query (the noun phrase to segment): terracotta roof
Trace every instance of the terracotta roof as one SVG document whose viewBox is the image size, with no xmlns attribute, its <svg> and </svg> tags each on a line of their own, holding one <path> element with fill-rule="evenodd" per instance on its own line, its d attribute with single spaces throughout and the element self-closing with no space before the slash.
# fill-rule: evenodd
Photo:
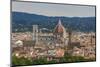
<svg viewBox="0 0 100 67">
<path fill-rule="evenodd" d="M 63 33 L 64 31 L 64 27 L 61 23 L 61 20 L 59 19 L 58 23 L 55 28 L 54 31 L 54 33 Z"/>
</svg>

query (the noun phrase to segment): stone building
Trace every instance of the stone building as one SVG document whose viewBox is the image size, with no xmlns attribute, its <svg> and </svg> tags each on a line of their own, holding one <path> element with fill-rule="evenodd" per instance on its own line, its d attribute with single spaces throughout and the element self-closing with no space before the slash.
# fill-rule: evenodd
<svg viewBox="0 0 100 67">
<path fill-rule="evenodd" d="M 58 23 L 55 27 L 53 32 L 49 33 L 46 33 L 38 32 L 39 28 L 38 30 L 38 25 L 33 25 L 33 40 L 38 43 L 35 44 L 42 44 L 49 45 L 53 45 L 56 46 L 53 44 L 57 44 L 61 46 L 60 44 L 64 44 L 68 42 L 67 40 L 68 40 L 66 36 L 67 34 L 66 35 L 66 30 L 64 26 L 62 24 L 60 18 L 58 22 Z"/>
</svg>

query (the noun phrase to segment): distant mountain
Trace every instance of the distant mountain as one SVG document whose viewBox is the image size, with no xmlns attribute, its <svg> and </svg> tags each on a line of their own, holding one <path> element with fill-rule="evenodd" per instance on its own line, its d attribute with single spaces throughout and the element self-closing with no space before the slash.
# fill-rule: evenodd
<svg viewBox="0 0 100 67">
<path fill-rule="evenodd" d="M 67 30 L 67 28 L 71 28 L 72 30 L 79 31 L 87 32 L 94 31 L 95 33 L 95 29 L 96 21 L 95 23 L 96 18 L 94 17 L 62 17 L 64 16 L 60 17 L 62 16 L 56 17 L 54 17 L 50 16 L 52 17 L 40 15 L 35 14 L 31 14 L 20 12 L 12 12 L 12 30 L 13 32 L 18 31 L 19 32 L 28 31 L 32 31 L 32 25 L 37 24 L 39 25 L 39 28 L 46 28 L 52 30 L 53 30 L 55 26 L 58 22 L 58 19 L 61 19 L 62 23 L 65 27 Z"/>
</svg>

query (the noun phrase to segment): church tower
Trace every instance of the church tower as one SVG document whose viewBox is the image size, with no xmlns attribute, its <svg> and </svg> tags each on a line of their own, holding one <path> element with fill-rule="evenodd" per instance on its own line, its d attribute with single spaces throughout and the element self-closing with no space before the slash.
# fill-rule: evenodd
<svg viewBox="0 0 100 67">
<path fill-rule="evenodd" d="M 38 25 L 33 25 L 33 40 L 35 43 L 36 45 L 38 42 Z"/>
</svg>

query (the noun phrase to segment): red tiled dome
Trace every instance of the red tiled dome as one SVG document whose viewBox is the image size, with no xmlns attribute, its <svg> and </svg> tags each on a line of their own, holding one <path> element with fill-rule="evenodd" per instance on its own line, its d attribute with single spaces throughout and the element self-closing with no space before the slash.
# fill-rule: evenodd
<svg viewBox="0 0 100 67">
<path fill-rule="evenodd" d="M 62 26 L 60 19 L 54 30 L 54 33 L 63 33 L 64 31 L 64 29 L 63 24 Z"/>
</svg>

